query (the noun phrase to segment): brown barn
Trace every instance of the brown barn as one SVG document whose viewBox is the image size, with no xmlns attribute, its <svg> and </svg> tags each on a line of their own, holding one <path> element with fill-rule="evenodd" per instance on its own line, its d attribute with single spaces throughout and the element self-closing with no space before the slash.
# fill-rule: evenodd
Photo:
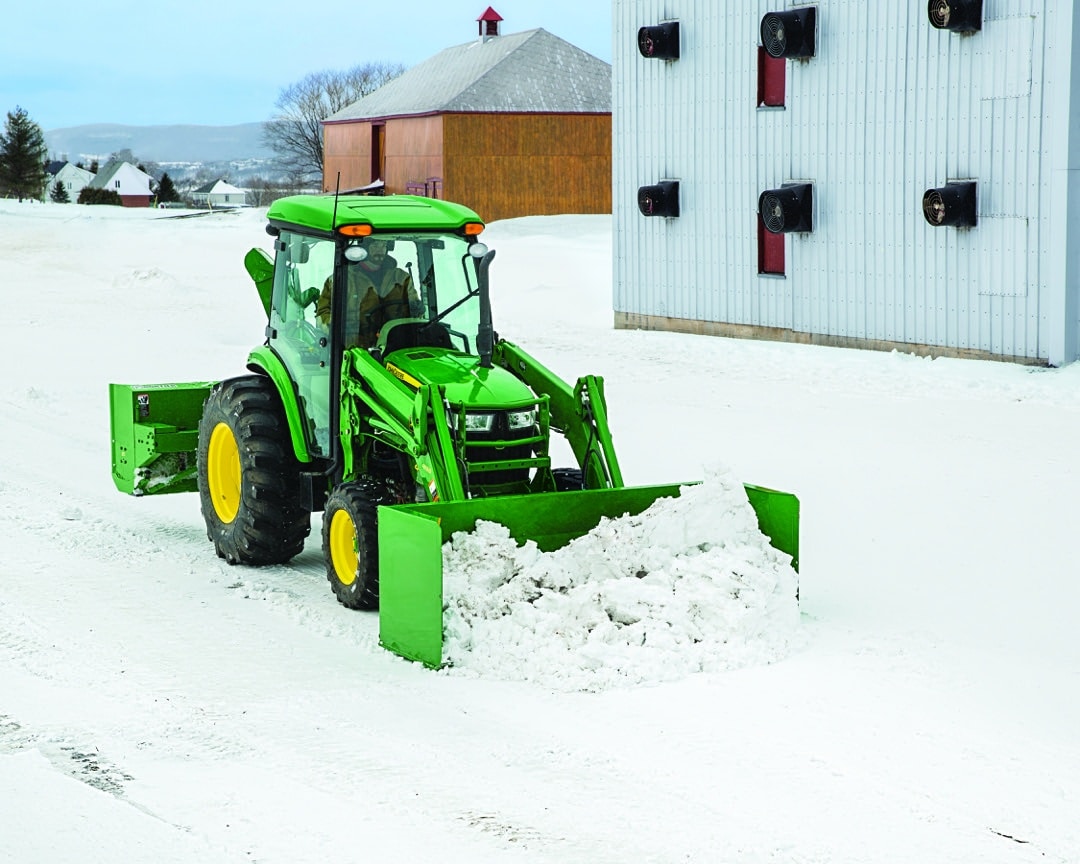
<svg viewBox="0 0 1080 864">
<path fill-rule="evenodd" d="M 323 191 L 354 189 L 381 181 L 387 193 L 415 192 L 467 204 L 488 221 L 526 215 L 611 212 L 611 65 L 542 29 L 499 36 L 497 14 L 490 9 L 480 20 L 481 35 L 474 41 L 446 49 L 325 120 Z"/>
</svg>

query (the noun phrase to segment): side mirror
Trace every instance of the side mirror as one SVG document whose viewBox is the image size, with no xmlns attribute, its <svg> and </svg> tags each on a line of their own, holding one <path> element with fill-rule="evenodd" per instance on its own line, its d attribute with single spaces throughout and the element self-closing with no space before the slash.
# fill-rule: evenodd
<svg viewBox="0 0 1080 864">
<path fill-rule="evenodd" d="M 483 243 L 479 242 L 475 242 L 468 247 L 468 254 L 475 259 L 481 259 L 488 253 L 488 247 Z"/>
</svg>

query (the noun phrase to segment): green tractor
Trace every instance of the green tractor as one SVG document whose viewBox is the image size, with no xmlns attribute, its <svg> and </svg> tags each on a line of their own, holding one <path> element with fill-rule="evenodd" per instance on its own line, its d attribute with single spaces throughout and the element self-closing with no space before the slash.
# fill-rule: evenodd
<svg viewBox="0 0 1080 864">
<path fill-rule="evenodd" d="M 472 530 L 478 518 L 503 523 L 520 543 L 530 538 L 547 552 L 594 528 L 601 518 L 641 512 L 659 498 L 678 495 L 679 485 L 625 487 L 611 440 L 602 378 L 586 375 L 571 386 L 493 329 L 488 274 L 495 253 L 478 240 L 484 224 L 468 207 L 425 197 L 316 195 L 281 198 L 267 211 L 274 256 L 253 248 L 244 259 L 267 314 L 265 341 L 248 355 L 248 374 L 216 382 L 110 386 L 113 478 L 118 490 L 138 496 L 197 490 L 209 539 L 230 564 L 281 565 L 302 552 L 314 512 L 322 512 L 322 548 L 329 583 L 339 602 L 352 609 L 379 609 L 380 643 L 401 655 L 436 667 L 442 664 L 442 546 L 455 531 Z M 746 486 L 761 528 L 775 546 L 798 560 L 798 499 L 787 493 Z M 568 464 L 555 468 L 553 451 Z"/>
</svg>

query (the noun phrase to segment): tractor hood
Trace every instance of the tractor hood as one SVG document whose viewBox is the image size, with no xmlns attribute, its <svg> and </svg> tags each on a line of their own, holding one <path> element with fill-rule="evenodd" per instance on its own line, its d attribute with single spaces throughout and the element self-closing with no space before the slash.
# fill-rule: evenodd
<svg viewBox="0 0 1080 864">
<path fill-rule="evenodd" d="M 483 368 L 477 356 L 436 348 L 421 347 L 394 352 L 387 360 L 386 369 L 413 390 L 424 384 L 438 385 L 443 388 L 447 401 L 453 404 L 491 408 L 519 405 L 537 399 L 536 394 L 525 384 L 506 370 L 499 367 Z"/>
</svg>

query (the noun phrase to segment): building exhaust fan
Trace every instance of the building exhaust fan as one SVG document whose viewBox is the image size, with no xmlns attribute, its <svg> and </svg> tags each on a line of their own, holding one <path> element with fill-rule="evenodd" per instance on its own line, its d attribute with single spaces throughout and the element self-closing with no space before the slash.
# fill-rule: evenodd
<svg viewBox="0 0 1080 864">
<path fill-rule="evenodd" d="M 929 0 L 928 7 L 928 14 L 930 22 L 935 28 L 964 33 L 975 32 L 981 30 L 983 0 Z"/>
<path fill-rule="evenodd" d="M 758 209 L 766 230 L 773 234 L 813 232 L 813 184 L 784 184 L 781 188 L 762 192 L 759 198 Z"/>
<path fill-rule="evenodd" d="M 974 227 L 977 223 L 976 182 L 947 183 L 944 187 L 928 189 L 923 195 L 923 213 L 928 223 L 932 226 Z"/>
<path fill-rule="evenodd" d="M 679 181 L 660 181 L 657 185 L 641 186 L 638 191 L 638 205 L 642 214 L 646 216 L 657 216 L 676 217 L 680 216 L 679 197 Z"/>
<path fill-rule="evenodd" d="M 760 26 L 761 44 L 772 58 L 807 58 L 815 56 L 816 7 L 806 7 L 780 12 L 770 12 L 765 14 L 761 20 Z"/>
<path fill-rule="evenodd" d="M 676 21 L 650 26 L 641 27 L 638 31 L 638 50 L 644 58 L 674 60 L 680 58 L 680 36 L 679 23 Z"/>
</svg>

